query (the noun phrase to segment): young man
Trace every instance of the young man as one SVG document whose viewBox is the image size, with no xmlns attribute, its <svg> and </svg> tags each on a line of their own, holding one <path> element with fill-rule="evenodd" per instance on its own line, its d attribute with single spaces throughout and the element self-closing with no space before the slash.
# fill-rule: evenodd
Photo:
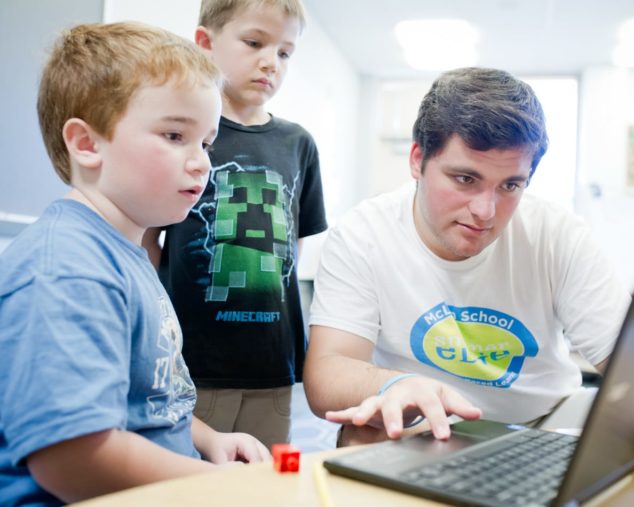
<svg viewBox="0 0 634 507">
<path fill-rule="evenodd" d="M 308 400 L 316 414 L 346 424 L 343 441 L 364 441 L 401 436 L 404 422 L 408 425 L 423 413 L 437 438 L 449 437 L 448 413 L 470 419 L 480 417 L 509 422 L 536 424 L 581 388 L 581 373 L 568 352 L 571 346 L 601 370 L 609 355 L 630 300 L 581 220 L 553 205 L 523 193 L 548 145 L 542 108 L 530 87 L 507 73 L 490 69 L 466 68 L 442 74 L 422 101 L 414 128 L 409 167 L 416 184 L 362 203 L 332 230 L 324 248 L 311 311 L 311 331 L 305 377 Z"/>
<path fill-rule="evenodd" d="M 269 115 L 264 105 L 280 89 L 305 19 L 300 0 L 204 0 L 195 39 L 226 76 L 219 133 L 210 156 L 213 170 L 203 196 L 183 223 L 167 228 L 162 255 L 156 241 L 158 231 L 149 234 L 145 243 L 154 259 L 160 258 L 160 273 L 183 327 L 184 354 L 199 394 L 195 414 L 216 430 L 248 432 L 269 446 L 276 442 L 288 442 L 290 434 L 291 385 L 301 380 L 306 343 L 297 280 L 298 239 L 326 229 L 317 150 L 311 136 L 300 126 Z"/>
<path fill-rule="evenodd" d="M 61 36 L 43 72 L 38 101 L 39 120 L 47 150 L 57 173 L 72 190 L 45 210 L 40 219 L 17 237 L 0 257 L 0 308 L 2 364 L 0 375 L 2 414 L 0 425 L 0 505 L 59 505 L 155 481 L 214 470 L 211 462 L 260 461 L 269 457 L 267 449 L 249 435 L 219 433 L 192 417 L 196 393 L 181 354 L 182 334 L 168 298 L 140 242 L 146 228 L 181 221 L 202 193 L 209 170 L 207 151 L 216 136 L 221 106 L 219 71 L 194 44 L 167 32 L 138 24 L 78 25 Z"/>
</svg>

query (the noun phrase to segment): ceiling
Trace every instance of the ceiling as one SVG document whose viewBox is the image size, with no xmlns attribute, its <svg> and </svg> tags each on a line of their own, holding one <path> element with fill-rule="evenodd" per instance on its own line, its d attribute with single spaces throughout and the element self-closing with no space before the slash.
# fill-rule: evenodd
<svg viewBox="0 0 634 507">
<path fill-rule="evenodd" d="M 315 19 L 349 61 L 361 74 L 383 78 L 407 78 L 420 76 L 422 72 L 411 69 L 406 65 L 393 33 L 393 26 L 401 20 L 419 18 L 462 18 L 474 24 L 480 33 L 478 48 L 480 56 L 477 65 L 500 68 L 522 76 L 579 74 L 585 66 L 610 64 L 610 54 L 616 43 L 618 26 L 626 19 L 634 16 L 634 0 L 304 0 L 310 18 Z M 420 51 L 434 51 L 434 47 L 422 47 Z"/>
</svg>

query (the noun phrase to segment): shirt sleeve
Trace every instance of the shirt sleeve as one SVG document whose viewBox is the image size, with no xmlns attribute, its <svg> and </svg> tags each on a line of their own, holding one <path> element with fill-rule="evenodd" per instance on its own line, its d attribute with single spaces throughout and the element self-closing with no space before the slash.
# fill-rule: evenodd
<svg viewBox="0 0 634 507">
<path fill-rule="evenodd" d="M 130 347 L 128 337 L 130 333 L 125 301 L 122 292 L 93 280 L 37 275 L 26 285 L 5 296 L 2 305 L 4 355 L 3 362 L 8 366 L 4 391 L 1 396 L 3 428 L 13 464 L 17 464 L 34 451 L 76 437 L 113 428 L 125 428 L 127 420 L 126 404 L 129 381 Z"/>
<path fill-rule="evenodd" d="M 553 270 L 559 273 L 554 286 L 555 310 L 562 324 L 564 335 L 569 341 L 572 347 L 586 358 L 591 364 L 596 365 L 608 357 L 611 352 L 632 298 L 617 276 L 612 266 L 597 243 L 593 239 L 589 229 L 584 223 L 568 223 L 562 230 L 568 229 L 569 235 L 557 239 L 560 243 L 562 254 L 554 259 Z"/>
<path fill-rule="evenodd" d="M 304 180 L 301 193 L 299 207 L 299 216 L 298 237 L 301 238 L 319 233 L 327 229 L 327 225 L 320 168 L 318 151 L 312 138 L 307 133 L 308 139 L 306 151 L 304 158 Z"/>
<path fill-rule="evenodd" d="M 368 260 L 371 254 L 369 245 L 357 239 L 348 226 L 346 233 L 342 233 L 341 228 L 337 227 L 330 230 L 322 251 L 319 269 L 316 276 L 314 296 L 311 308 L 310 324 L 335 328 L 361 336 L 375 343 L 380 329 L 380 314 L 378 300 L 371 266 Z"/>
</svg>

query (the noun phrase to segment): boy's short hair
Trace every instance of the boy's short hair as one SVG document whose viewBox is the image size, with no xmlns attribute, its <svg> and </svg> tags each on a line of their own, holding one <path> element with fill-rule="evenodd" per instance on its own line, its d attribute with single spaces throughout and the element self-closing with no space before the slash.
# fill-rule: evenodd
<svg viewBox="0 0 634 507">
<path fill-rule="evenodd" d="M 548 139 L 542 107 L 533 90 L 529 85 L 504 71 L 493 69 L 471 67 L 453 70 L 441 74 L 422 101 L 413 130 L 413 139 L 423 151 L 423 170 L 425 162 L 443 150 L 451 135 L 456 134 L 472 149 L 478 150 L 527 148 L 532 151 L 531 176 L 548 147 Z"/>
<path fill-rule="evenodd" d="M 172 81 L 178 86 L 207 83 L 222 87 L 221 73 L 200 48 L 190 41 L 162 29 L 135 22 L 123 22 L 108 24 L 82 24 L 65 31 L 58 39 L 43 71 L 40 84 L 37 107 L 41 132 L 50 158 L 60 178 L 68 184 L 71 178 L 70 160 L 62 134 L 64 125 L 70 118 L 81 118 L 100 135 L 110 140 L 117 122 L 126 110 L 131 98 L 140 87 L 148 85 L 159 86 Z"/>
<path fill-rule="evenodd" d="M 284 11 L 287 15 L 297 18 L 300 24 L 300 30 L 304 29 L 306 22 L 304 9 L 301 0 L 202 0 L 199 18 L 199 25 L 215 30 L 220 30 L 239 13 L 248 8 L 256 9 L 265 6 L 270 6 L 277 7 Z"/>
</svg>

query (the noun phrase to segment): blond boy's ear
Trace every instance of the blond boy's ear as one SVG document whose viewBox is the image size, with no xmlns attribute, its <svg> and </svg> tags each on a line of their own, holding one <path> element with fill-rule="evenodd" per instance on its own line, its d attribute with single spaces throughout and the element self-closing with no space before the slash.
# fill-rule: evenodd
<svg viewBox="0 0 634 507">
<path fill-rule="evenodd" d="M 77 118 L 70 118 L 64 125 L 62 133 L 70 159 L 75 161 L 80 165 L 87 168 L 97 168 L 101 166 L 102 159 L 98 150 L 97 137 L 95 133 L 85 121 Z"/>
<path fill-rule="evenodd" d="M 212 51 L 212 35 L 211 30 L 203 26 L 197 26 L 195 33 L 195 41 L 198 46 L 202 49 Z"/>
</svg>

